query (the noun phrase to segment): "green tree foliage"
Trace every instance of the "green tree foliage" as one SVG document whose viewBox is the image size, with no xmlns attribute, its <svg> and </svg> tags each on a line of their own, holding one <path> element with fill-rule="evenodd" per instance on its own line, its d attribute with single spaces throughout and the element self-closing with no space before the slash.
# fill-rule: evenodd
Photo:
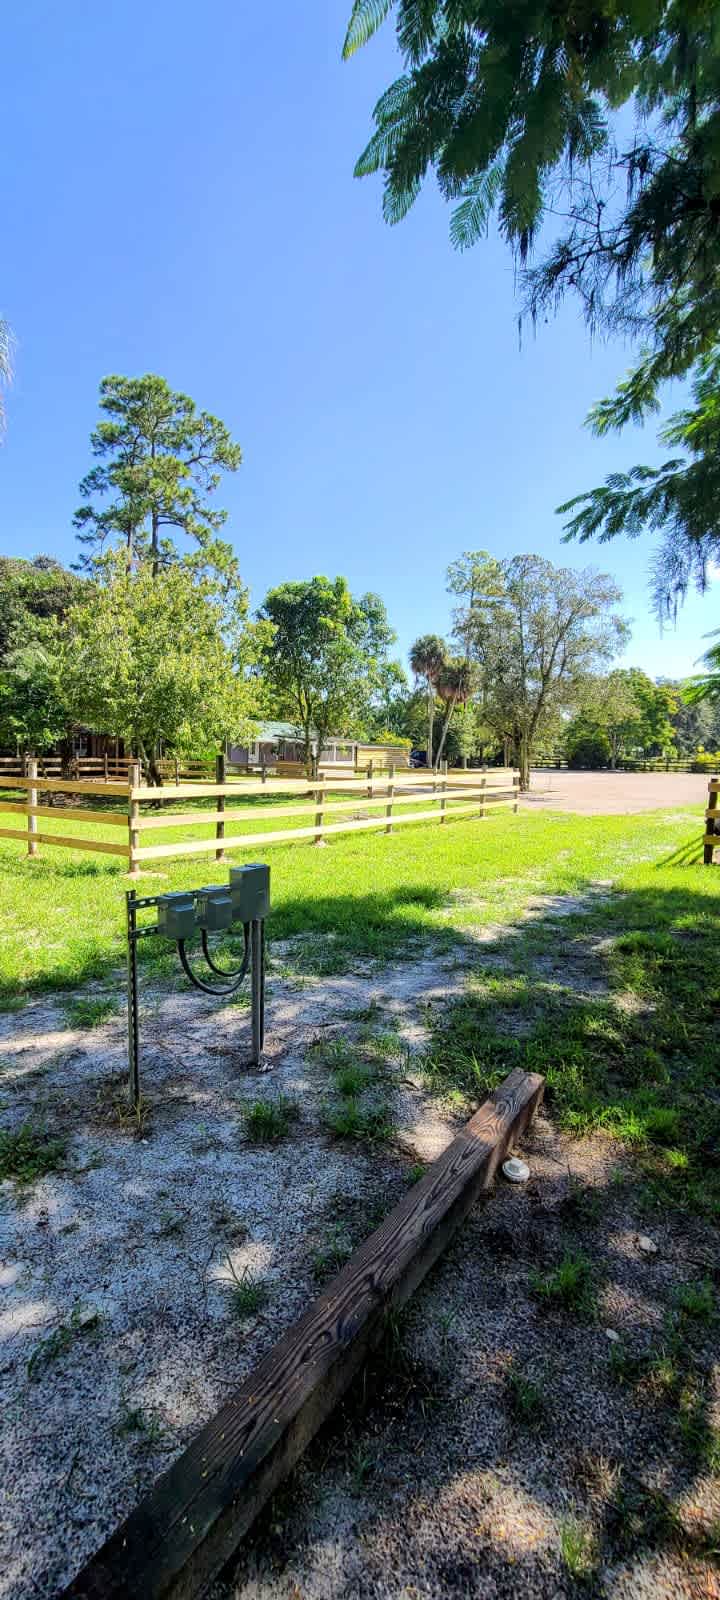
<svg viewBox="0 0 720 1600">
<path fill-rule="evenodd" d="M 621 760 L 670 754 L 674 747 L 674 728 L 671 720 L 677 706 L 677 695 L 669 685 L 655 683 L 640 668 L 617 669 L 605 676 L 590 679 L 583 688 L 581 712 L 566 732 L 564 744 L 572 765 L 583 765 L 582 748 L 593 740 L 607 751 L 607 760 L 600 763 L 608 765 L 614 770 Z"/>
<path fill-rule="evenodd" d="M 443 706 L 443 718 L 440 738 L 435 760 L 436 767 L 443 759 L 448 733 L 457 708 L 467 706 L 473 691 L 474 681 L 474 674 L 469 660 L 465 658 L 449 658 L 438 677 L 437 692 Z"/>
<path fill-rule="evenodd" d="M 208 412 L 198 412 L 189 396 L 172 391 L 165 380 L 150 373 L 140 378 L 108 377 L 100 384 L 100 408 L 104 416 L 91 436 L 92 451 L 98 462 L 79 484 L 84 501 L 73 518 L 89 566 L 109 549 L 121 548 L 131 569 L 147 561 L 156 576 L 179 558 L 196 573 L 219 574 L 230 589 L 239 585 L 237 564 L 230 545 L 218 536 L 228 514 L 211 506 L 210 499 L 220 483 L 222 470 L 235 471 L 241 464 L 241 451 L 224 424 Z M 188 541 L 188 546 L 177 547 L 178 535 Z"/>
<path fill-rule="evenodd" d="M 409 659 L 414 678 L 424 685 L 426 706 L 427 731 L 426 738 L 426 758 L 428 767 L 434 767 L 434 723 L 439 680 L 446 666 L 447 660 L 447 644 L 436 634 L 427 634 L 416 639 L 410 647 Z"/>
<path fill-rule="evenodd" d="M 702 698 L 689 704 L 685 696 L 685 684 L 662 679 L 658 681 L 673 692 L 675 703 L 671 718 L 678 755 L 685 757 L 693 756 L 699 751 L 714 751 L 720 749 L 720 699 Z"/>
<path fill-rule="evenodd" d="M 244 666 L 246 645 L 240 606 L 231 618 L 214 582 L 178 563 L 154 573 L 148 561 L 129 571 L 121 555 L 104 564 L 104 580 L 90 597 L 72 607 L 60 634 L 62 679 L 74 721 L 121 737 L 146 763 L 154 781 L 158 781 L 157 762 L 161 747 L 183 754 L 216 747 L 228 737 L 238 742 L 248 737 L 252 727 L 250 691 Z"/>
<path fill-rule="evenodd" d="M 40 754 L 69 738 L 71 720 L 61 680 L 58 656 L 58 626 L 77 597 L 89 584 L 49 557 L 39 556 L 31 561 L 15 558 L 0 558 L 0 747 L 13 752 L 16 748 Z"/>
<path fill-rule="evenodd" d="M 355 0 L 344 48 L 346 58 L 364 43 L 392 10 L 405 69 L 374 107 L 375 132 L 355 167 L 358 176 L 381 171 L 385 178 L 384 214 L 391 223 L 406 215 L 431 169 L 445 198 L 454 205 L 450 236 L 459 249 L 472 245 L 486 232 L 492 216 L 524 267 L 528 304 L 536 315 L 569 290 L 579 295 L 590 322 L 640 332 L 653 350 L 653 382 L 685 372 L 720 330 L 720 239 L 717 216 L 720 73 L 720 16 L 712 0 L 588 0 L 572 5 L 540 0 L 531 5 L 484 0 Z M 541 231 L 550 253 L 533 268 L 527 264 Z"/>
<path fill-rule="evenodd" d="M 461 558 L 472 578 L 471 599 L 457 610 L 456 624 L 481 679 L 482 715 L 499 740 L 512 739 L 523 789 L 529 786 L 531 750 L 538 739 L 547 734 L 560 713 L 576 706 L 588 677 L 623 646 L 628 628 L 615 609 L 622 596 L 608 575 L 557 568 L 537 555 L 522 555 L 498 561 L 487 558 L 487 571 L 483 552 Z M 456 584 L 458 564 L 449 569 Z"/>
<path fill-rule="evenodd" d="M 669 458 L 658 468 L 637 465 L 626 472 L 611 474 L 602 485 L 575 497 L 558 508 L 560 514 L 573 513 L 566 525 L 566 537 L 584 542 L 594 536 L 604 543 L 620 534 L 635 538 L 646 530 L 659 534 L 660 540 L 653 564 L 653 593 L 655 609 L 659 617 L 674 614 L 693 581 L 701 592 L 706 588 L 709 562 L 720 560 L 720 351 L 701 360 L 692 385 L 693 406 L 673 415 L 659 437 L 666 446 L 678 447 L 686 454 Z M 598 435 L 623 424 L 631 414 L 630 404 L 622 409 L 612 400 L 601 402 L 590 414 L 589 423 Z"/>
<path fill-rule="evenodd" d="M 560 508 L 576 511 L 568 530 L 581 538 L 639 534 L 646 527 L 662 534 L 654 569 L 655 605 L 660 612 L 673 611 L 693 579 L 703 588 L 708 556 L 718 549 L 717 389 L 720 342 L 720 7 L 712 0 L 595 0 L 509 4 L 503 0 L 354 0 L 343 52 L 350 57 L 393 12 L 404 70 L 374 107 L 375 130 L 356 166 L 356 176 L 384 173 L 384 215 L 391 224 L 404 217 L 431 171 L 453 209 L 449 231 L 455 247 L 466 249 L 486 234 L 493 219 L 516 256 L 526 309 L 536 318 L 554 308 L 568 291 L 579 296 L 590 327 L 627 334 L 641 345 L 641 360 L 613 396 L 596 407 L 590 421 L 597 431 L 622 426 L 656 408 L 661 383 L 696 371 L 695 411 L 674 419 L 663 438 L 688 450 L 690 461 L 671 459 L 658 470 L 640 466 Z"/>
<path fill-rule="evenodd" d="M 8 651 L 29 641 L 36 633 L 38 623 L 53 617 L 59 620 L 66 614 L 69 606 L 82 590 L 84 581 L 51 558 L 41 555 L 30 561 L 11 557 L 0 557 L 0 664 Z"/>
<path fill-rule="evenodd" d="M 59 648 L 58 625 L 55 618 L 39 619 L 32 634 L 12 645 L 7 651 L 0 666 L 0 748 L 40 754 L 69 739 L 73 718 L 63 677 L 62 656 Z"/>
<path fill-rule="evenodd" d="M 363 729 L 384 687 L 389 648 L 394 638 L 382 600 L 370 593 L 354 599 L 344 578 L 315 577 L 308 581 L 285 582 L 268 593 L 258 615 L 261 623 L 269 625 L 258 663 L 277 714 L 289 717 L 303 732 L 306 764 L 310 762 L 313 734 L 317 735 L 321 748 L 331 734 L 351 734 Z"/>
<path fill-rule="evenodd" d="M 720 638 L 718 643 L 713 644 L 704 654 L 702 658 L 706 668 L 705 672 L 694 677 L 684 686 L 683 697 L 689 706 L 694 707 L 709 701 L 713 707 L 720 705 Z"/>
</svg>

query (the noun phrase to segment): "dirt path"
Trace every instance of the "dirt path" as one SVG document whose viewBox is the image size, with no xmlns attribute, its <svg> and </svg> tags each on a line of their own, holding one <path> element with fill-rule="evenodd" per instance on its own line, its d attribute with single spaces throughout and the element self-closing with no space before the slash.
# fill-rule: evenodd
<svg viewBox="0 0 720 1600">
<path fill-rule="evenodd" d="M 428 1007 L 442 1007 L 463 991 L 469 971 L 493 976 L 508 961 L 519 924 L 470 930 L 464 948 L 323 980 L 293 976 L 293 942 L 273 945 L 266 1072 L 247 1073 L 249 1012 L 187 993 L 144 994 L 142 1080 L 145 1108 L 137 1124 L 125 1112 L 123 1017 L 90 1031 L 70 1031 L 59 1003 L 44 1002 L 0 1019 L 3 1121 L 17 1127 L 42 1122 L 68 1142 L 63 1166 L 25 1191 L 0 1185 L 0 1401 L 1 1415 L 0 1595 L 6 1600 L 46 1600 L 73 1574 L 412 1181 L 414 1165 L 438 1155 L 468 1111 L 466 1104 L 432 1098 L 417 1063 L 428 1036 Z M 720 1524 L 720 1480 L 690 1465 L 680 1436 L 669 1438 L 659 1390 L 620 1383 L 613 1369 L 613 1333 L 632 1360 L 662 1334 L 678 1286 L 716 1273 L 715 1234 L 679 1217 L 652 1220 L 654 1254 L 644 1254 L 637 1239 L 647 1227 L 617 1145 L 602 1138 L 569 1141 L 543 1118 L 528 1145 L 532 1182 L 519 1192 L 504 1185 L 476 1211 L 411 1307 L 408 1323 L 384 1354 L 364 1400 L 352 1398 L 264 1517 L 234 1572 L 216 1586 L 215 1600 L 440 1600 L 562 1600 L 572 1595 L 641 1600 L 720 1596 L 705 1552 Z M 339 1068 L 360 1062 L 375 1072 L 368 1095 L 382 1094 L 397 1124 L 390 1144 L 332 1138 L 324 1121 Z M 526 904 L 523 927 L 546 920 L 557 935 L 558 967 L 537 956 L 543 983 L 562 983 L 568 995 L 596 991 L 599 976 L 587 938 L 574 945 L 566 920 L 584 901 L 537 895 Z M 552 1272 L 569 1250 L 592 1260 L 592 1308 L 547 1308 L 533 1288 L 533 1272 Z M 243 1117 L 258 1097 L 278 1103 L 285 1095 L 301 1108 L 288 1138 L 268 1147 L 249 1141 Z M 720 1421 L 714 1319 L 685 1331 L 705 1377 L 699 1428 Z M 266 1301 L 240 1317 L 234 1291 L 249 1279 L 261 1283 Z M 594 1551 L 610 1537 L 613 1556 L 594 1567 Z M 577 1577 L 567 1563 L 576 1541 Z"/>
<path fill-rule="evenodd" d="M 579 772 L 558 769 L 533 771 L 531 792 L 523 798 L 523 804 L 585 815 L 634 814 L 669 807 L 705 805 L 707 796 L 708 776 L 704 774 Z"/>
</svg>

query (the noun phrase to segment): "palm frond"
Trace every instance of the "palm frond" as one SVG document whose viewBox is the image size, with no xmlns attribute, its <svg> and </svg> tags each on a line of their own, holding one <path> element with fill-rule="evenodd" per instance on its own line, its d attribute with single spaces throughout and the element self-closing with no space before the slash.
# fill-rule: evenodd
<svg viewBox="0 0 720 1600">
<path fill-rule="evenodd" d="M 450 224 L 450 238 L 454 247 L 461 250 L 469 249 L 487 231 L 490 218 L 503 183 L 503 167 L 501 163 L 495 163 L 479 177 L 466 186 L 463 199 L 452 213 Z"/>
<path fill-rule="evenodd" d="M 394 0 L 354 0 L 353 7 L 348 26 L 342 52 L 343 59 L 347 60 L 360 48 L 365 45 L 381 25 L 394 4 Z"/>
</svg>

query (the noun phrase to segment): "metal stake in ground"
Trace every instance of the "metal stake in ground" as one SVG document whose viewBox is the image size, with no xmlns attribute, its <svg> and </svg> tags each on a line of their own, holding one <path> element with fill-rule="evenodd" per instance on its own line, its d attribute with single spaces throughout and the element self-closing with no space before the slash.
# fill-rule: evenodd
<svg viewBox="0 0 720 1600">
<path fill-rule="evenodd" d="M 269 866 L 256 864 L 230 869 L 230 883 L 168 894 L 138 897 L 134 890 L 126 891 L 128 1059 L 129 1092 L 132 1109 L 137 1109 L 140 1100 L 138 979 L 137 942 L 143 938 L 160 936 L 175 943 L 183 971 L 193 987 L 221 999 L 235 993 L 251 969 L 252 1043 L 251 1065 L 259 1066 L 264 1040 L 264 919 L 269 911 Z M 240 966 L 231 969 L 218 965 L 209 945 L 209 935 L 229 930 L 234 923 L 243 925 L 244 952 Z M 199 931 L 201 952 L 210 977 L 199 974 L 192 962 L 187 947 Z M 157 908 L 157 920 L 138 927 L 137 912 Z"/>
</svg>

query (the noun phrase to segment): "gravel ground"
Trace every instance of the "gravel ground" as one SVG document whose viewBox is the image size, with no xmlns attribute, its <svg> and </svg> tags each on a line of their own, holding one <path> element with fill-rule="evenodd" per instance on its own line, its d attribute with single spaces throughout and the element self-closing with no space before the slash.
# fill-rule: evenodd
<svg viewBox="0 0 720 1600">
<path fill-rule="evenodd" d="M 69 1139 L 65 1168 L 22 1191 L 0 1185 L 0 1405 L 3 1415 L 0 1586 L 2 1600 L 49 1597 L 71 1576 L 318 1291 L 317 1257 L 340 1226 L 361 1238 L 407 1186 L 409 1165 L 438 1155 L 464 1116 L 430 1099 L 413 1066 L 413 1051 L 425 1043 L 425 1007 L 458 995 L 496 928 L 487 928 L 464 958 L 421 957 L 378 972 L 314 980 L 271 975 L 265 1071 L 247 1072 L 249 1012 L 189 994 L 144 992 L 143 1117 L 137 1125 L 124 1111 L 124 1021 L 120 1016 L 91 1031 L 69 1031 L 61 1005 L 48 1001 L 0 1019 L 3 1122 L 45 1121 Z M 261 1519 L 235 1570 L 214 1587 L 214 1600 L 328 1600 L 332 1596 L 402 1600 L 438 1596 L 557 1600 L 576 1594 L 638 1600 L 720 1595 L 716 1574 L 700 1551 L 720 1530 L 720 1487 L 688 1462 L 666 1406 L 641 1386 L 620 1385 L 612 1375 L 610 1329 L 634 1353 L 658 1336 L 677 1284 L 717 1271 L 717 1237 L 669 1217 L 652 1226 L 658 1254 L 645 1256 L 617 1148 L 602 1139 L 567 1142 L 542 1118 L 527 1145 L 533 1179 L 519 1192 L 502 1185 L 473 1215 L 410 1308 L 401 1347 L 380 1360 L 364 1401 L 353 1395 Z M 398 1124 L 397 1143 L 385 1151 L 330 1141 L 320 1123 L 330 1072 L 313 1046 L 341 1035 L 355 1041 L 371 1006 L 377 1028 L 397 1027 L 398 1044 L 388 1068 Z M 598 1286 L 597 1316 L 589 1319 L 541 1309 L 530 1273 L 555 1265 L 568 1244 L 591 1255 Z M 256 1098 L 286 1094 L 301 1104 L 290 1139 L 274 1147 L 252 1146 L 243 1135 L 243 1107 Z M 714 1326 L 690 1330 L 706 1377 L 707 1418 L 720 1421 Z M 250 1320 L 239 1321 L 232 1302 L 233 1283 L 247 1271 L 265 1278 L 270 1298 Z M 575 1520 L 602 1553 L 584 1578 L 573 1578 L 561 1551 Z M 509 1400 L 510 1371 L 528 1376 L 541 1392 L 540 1415 L 521 1424 Z M 559 919 L 578 902 L 537 897 L 527 915 Z M 657 1512 L 660 1492 L 680 1505 L 680 1523 L 668 1529 Z M 575 983 L 592 983 L 586 948 L 575 964 Z M 292 945 L 272 950 L 283 974 L 292 969 Z M 574 1183 L 588 1190 L 595 1203 L 578 1208 Z"/>
<path fill-rule="evenodd" d="M 707 774 L 578 772 L 561 769 L 532 771 L 530 792 L 523 797 L 521 804 L 587 815 L 634 814 L 669 807 L 706 805 L 709 779 Z"/>
<path fill-rule="evenodd" d="M 612 1348 L 642 1351 L 662 1334 L 664 1312 L 681 1282 L 717 1267 L 716 1241 L 705 1230 L 666 1219 L 652 1226 L 657 1255 L 645 1256 L 638 1242 L 648 1225 L 632 1209 L 615 1146 L 602 1139 L 567 1142 L 542 1114 L 523 1145 L 532 1180 L 522 1191 L 503 1184 L 477 1208 L 407 1311 L 401 1356 L 379 1364 L 371 1403 L 353 1397 L 266 1511 L 236 1565 L 211 1591 L 211 1600 L 456 1600 L 580 1600 L 699 1600 L 720 1596 L 720 1574 L 706 1550 L 720 1543 L 720 1480 L 692 1467 L 664 1405 L 649 1388 L 621 1386 L 611 1372 Z M 596 1315 L 585 1317 L 544 1309 L 530 1289 L 531 1272 L 555 1267 L 568 1244 L 592 1257 L 599 1291 Z M 693 1330 L 694 1352 L 707 1371 L 709 1414 L 720 1422 L 720 1375 L 716 1337 Z M 513 1400 L 512 1372 L 536 1385 L 538 1414 L 524 1419 Z M 574 1577 L 562 1549 L 573 1530 L 587 1543 L 587 1569 Z M 663 1514 L 666 1496 L 679 1507 L 677 1525 Z M 588 1214 L 577 1203 L 578 1185 L 583 1185 Z"/>
</svg>

